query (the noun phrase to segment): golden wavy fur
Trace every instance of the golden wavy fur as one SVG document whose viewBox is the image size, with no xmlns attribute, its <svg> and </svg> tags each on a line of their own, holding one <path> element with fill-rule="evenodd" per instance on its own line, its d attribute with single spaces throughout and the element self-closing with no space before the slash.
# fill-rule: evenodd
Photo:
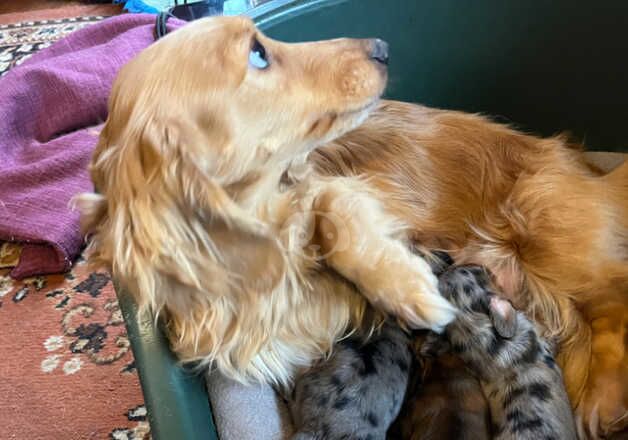
<svg viewBox="0 0 628 440">
<path fill-rule="evenodd" d="M 520 133 L 479 116 L 427 108 L 409 104 L 386 102 L 373 112 L 364 125 L 310 155 L 319 173 L 331 175 L 369 175 L 371 184 L 388 195 L 386 209 L 412 226 L 415 240 L 428 248 L 449 251 L 457 263 L 478 263 L 490 268 L 498 283 L 516 305 L 545 324 L 548 336 L 555 337 L 560 344 L 559 362 L 563 368 L 570 396 L 578 411 L 584 429 L 593 436 L 624 429 L 628 422 L 628 358 L 625 352 L 628 318 L 628 162 L 603 176 L 587 165 L 581 152 L 569 146 L 562 137 L 542 139 Z"/>
<path fill-rule="evenodd" d="M 419 327 L 441 328 L 453 318 L 453 307 L 438 294 L 436 280 L 426 262 L 408 250 L 403 222 L 385 213 L 375 195 L 376 191 L 359 178 L 317 176 L 306 172 L 290 185 L 279 184 L 284 171 L 315 147 L 361 124 L 378 99 L 386 83 L 386 68 L 377 51 L 385 50 L 384 43 L 374 40 L 342 40 L 294 45 L 277 43 L 260 34 L 248 19 L 217 18 L 195 22 L 159 41 L 123 68 L 112 90 L 109 117 L 99 139 L 91 167 L 93 180 L 101 194 L 85 194 L 77 200 L 86 227 L 92 234 L 92 262 L 109 266 L 115 276 L 134 293 L 141 307 L 164 313 L 170 332 L 172 347 L 182 360 L 212 363 L 230 377 L 288 383 L 296 369 L 327 353 L 337 339 L 355 328 L 367 331 L 379 322 L 379 314 L 367 310 L 365 299 Z M 266 50 L 273 67 L 261 70 L 247 63 L 252 50 Z M 292 179 L 302 164 L 291 166 Z M 210 73 L 221 65 L 221 75 Z"/>
<path fill-rule="evenodd" d="M 91 234 L 92 262 L 107 265 L 143 308 L 163 314 L 173 349 L 183 361 L 211 363 L 231 377 L 287 383 L 296 369 L 325 354 L 339 337 L 355 329 L 368 332 L 382 320 L 379 311 L 391 313 L 413 326 L 440 329 L 453 317 L 452 307 L 437 294 L 435 279 L 424 260 L 407 250 L 411 240 L 429 249 L 448 250 L 458 261 L 486 264 L 515 302 L 535 315 L 561 343 L 561 360 L 570 394 L 591 434 L 613 430 L 626 424 L 626 361 L 624 347 L 628 304 L 628 163 L 606 176 L 597 175 L 561 138 L 541 139 L 519 133 L 476 116 L 393 102 L 376 103 L 387 81 L 381 41 L 344 39 L 291 45 L 268 39 L 244 18 L 211 18 L 191 23 L 148 48 L 121 70 L 112 90 L 108 116 L 90 168 L 98 192 L 77 198 L 86 231 Z M 261 44 L 270 64 L 266 69 L 248 61 L 253 49 L 259 57 Z"/>
</svg>

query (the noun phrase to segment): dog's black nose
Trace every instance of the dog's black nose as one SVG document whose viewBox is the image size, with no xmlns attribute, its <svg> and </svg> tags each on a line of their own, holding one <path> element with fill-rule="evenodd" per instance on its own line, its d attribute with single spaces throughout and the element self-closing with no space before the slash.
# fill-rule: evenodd
<svg viewBox="0 0 628 440">
<path fill-rule="evenodd" d="M 389 64 L 388 63 L 389 57 L 388 43 L 380 39 L 374 39 L 372 45 L 371 49 L 370 58 L 385 65 Z"/>
</svg>

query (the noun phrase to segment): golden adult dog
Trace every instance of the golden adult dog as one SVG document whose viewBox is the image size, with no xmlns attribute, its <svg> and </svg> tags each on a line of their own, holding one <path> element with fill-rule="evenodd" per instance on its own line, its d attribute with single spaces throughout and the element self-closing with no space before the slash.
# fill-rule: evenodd
<svg viewBox="0 0 628 440">
<path fill-rule="evenodd" d="M 452 307 L 437 294 L 435 280 L 424 260 L 408 250 L 410 243 L 451 252 L 457 261 L 485 264 L 516 303 L 530 311 L 561 343 L 561 360 L 571 397 L 585 418 L 585 428 L 593 434 L 621 427 L 626 421 L 626 364 L 624 348 L 628 285 L 628 164 L 603 177 L 585 165 L 579 153 L 559 138 L 542 139 L 522 134 L 480 117 L 392 102 L 377 103 L 386 83 L 386 45 L 378 40 L 338 40 L 290 45 L 268 39 L 244 18 L 214 18 L 196 21 L 152 45 L 122 69 L 112 91 L 109 116 L 92 161 L 92 177 L 100 194 L 85 194 L 77 199 L 86 229 L 92 236 L 93 262 L 107 265 L 142 305 L 164 315 L 173 349 L 185 361 L 211 362 L 230 377 L 288 383 L 295 369 L 322 355 L 346 332 L 357 329 L 369 332 L 380 320 L 380 314 L 367 306 L 395 315 L 412 326 L 440 329 L 454 317 Z"/>
<path fill-rule="evenodd" d="M 474 115 L 431 109 L 409 104 L 384 102 L 362 126 L 310 155 L 319 173 L 333 175 L 371 175 L 369 183 L 388 195 L 385 204 L 387 211 L 411 224 L 415 240 L 427 248 L 447 250 L 458 263 L 478 263 L 490 268 L 500 286 L 517 306 L 545 325 L 548 336 L 555 337 L 560 347 L 558 360 L 563 370 L 569 395 L 580 416 L 581 428 L 593 435 L 624 429 L 628 423 L 628 357 L 626 353 L 628 324 L 628 161 L 604 177 L 587 165 L 580 151 L 570 148 L 562 138 L 542 139 L 522 134 Z"/>
<path fill-rule="evenodd" d="M 377 40 L 349 40 L 287 45 L 267 39 L 247 20 L 238 17 L 197 21 L 159 41 L 122 69 L 112 91 L 109 116 L 92 160 L 92 177 L 101 194 L 84 195 L 79 201 L 88 230 L 93 233 L 93 261 L 104 263 L 137 297 L 139 304 L 165 313 L 171 330 L 173 348 L 183 360 L 213 361 L 225 374 L 244 380 L 248 378 L 287 383 L 296 369 L 323 355 L 348 329 L 361 328 L 365 318 L 374 324 L 378 319 L 367 316 L 365 298 L 416 327 L 443 328 L 454 316 L 454 308 L 438 294 L 436 279 L 425 261 L 408 250 L 406 229 L 400 220 L 384 212 L 375 195 L 376 189 L 353 177 L 302 176 L 302 182 L 280 186 L 280 179 L 288 167 L 318 146 L 359 125 L 375 105 L 386 84 L 386 44 Z M 345 277 L 320 268 L 324 263 Z M 360 295 L 346 279 L 361 287 Z M 177 53 L 176 60 L 164 55 Z"/>
</svg>

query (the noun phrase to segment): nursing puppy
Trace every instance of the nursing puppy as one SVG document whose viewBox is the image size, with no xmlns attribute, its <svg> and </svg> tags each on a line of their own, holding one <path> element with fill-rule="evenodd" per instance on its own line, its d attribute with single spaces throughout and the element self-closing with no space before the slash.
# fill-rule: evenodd
<svg viewBox="0 0 628 440">
<path fill-rule="evenodd" d="M 491 290 L 491 282 L 486 271 L 478 266 L 461 266 L 448 269 L 439 279 L 441 291 L 460 311 L 455 321 L 446 328 L 445 336 L 431 335 L 436 346 L 443 338 L 479 379 L 490 408 L 492 437 L 498 440 L 576 439 L 576 430 L 571 406 L 564 388 L 562 374 L 556 363 L 549 343 L 539 335 L 533 323 L 522 313 L 515 310 L 509 302 L 501 298 Z"/>
<path fill-rule="evenodd" d="M 408 335 L 394 323 L 386 323 L 365 343 L 363 337 L 352 336 L 339 342 L 334 348 L 331 356 L 297 377 L 292 395 L 288 400 L 297 432 L 291 440 L 332 440 L 355 439 L 385 440 L 388 429 L 399 413 L 407 389 L 411 359 Z"/>
<path fill-rule="evenodd" d="M 412 347 L 414 354 L 414 360 L 410 377 L 410 383 L 401 412 L 389 432 L 389 439 L 424 440 L 487 440 L 491 438 L 489 409 L 479 381 L 460 357 L 453 353 L 444 339 L 435 337 L 434 333 L 422 331 L 414 334 L 412 340 Z M 453 263 L 451 257 L 445 253 L 440 252 L 426 255 L 433 271 L 439 278 Z"/>
<path fill-rule="evenodd" d="M 443 343 L 433 344 L 424 334 L 414 338 L 415 363 L 411 376 L 411 384 L 406 394 L 406 398 L 400 414 L 392 428 L 389 439 L 417 440 L 490 440 L 490 415 L 488 406 L 478 379 L 469 370 L 465 363 Z"/>
</svg>

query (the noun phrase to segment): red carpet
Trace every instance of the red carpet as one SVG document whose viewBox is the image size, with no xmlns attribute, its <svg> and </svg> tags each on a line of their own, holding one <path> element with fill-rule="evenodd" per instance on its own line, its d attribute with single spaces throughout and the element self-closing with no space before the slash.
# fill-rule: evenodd
<svg viewBox="0 0 628 440">
<path fill-rule="evenodd" d="M 84 262 L 78 262 L 69 274 L 33 278 L 20 282 L 13 281 L 6 275 L 6 270 L 0 269 L 0 393 L 0 439 L 138 439 L 147 437 L 148 429 L 143 399 L 126 332 L 110 279 L 106 273 L 87 271 Z M 5 252 L 0 251 L 0 266 L 13 258 L 5 245 Z"/>
<path fill-rule="evenodd" d="M 19 255 L 19 248 L 0 242 L 0 397 L 0 439 L 43 439 L 64 440 L 87 439 L 144 439 L 150 436 L 142 394 L 129 343 L 110 278 L 103 272 L 90 272 L 80 260 L 69 274 L 33 278 L 18 282 L 8 277 L 9 267 L 14 265 Z M 97 21 L 101 16 L 69 20 L 34 22 L 5 26 L 0 25 L 0 74 L 11 68 L 35 51 L 79 28 Z"/>
</svg>

